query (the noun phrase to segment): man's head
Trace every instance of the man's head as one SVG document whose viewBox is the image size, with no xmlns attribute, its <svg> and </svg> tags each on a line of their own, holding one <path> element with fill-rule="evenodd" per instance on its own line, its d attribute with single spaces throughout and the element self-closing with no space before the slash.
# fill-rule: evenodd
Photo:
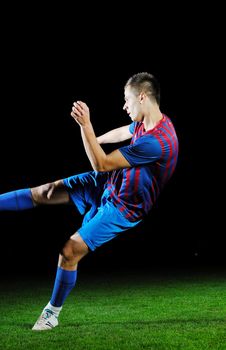
<svg viewBox="0 0 226 350">
<path fill-rule="evenodd" d="M 132 120 L 141 121 L 145 112 L 145 107 L 146 109 L 147 104 L 157 104 L 159 107 L 160 101 L 160 87 L 158 82 L 154 76 L 146 72 L 142 72 L 136 74 L 129 78 L 124 88 L 125 92 L 125 103 L 123 109 L 125 109 L 130 116 Z"/>
</svg>

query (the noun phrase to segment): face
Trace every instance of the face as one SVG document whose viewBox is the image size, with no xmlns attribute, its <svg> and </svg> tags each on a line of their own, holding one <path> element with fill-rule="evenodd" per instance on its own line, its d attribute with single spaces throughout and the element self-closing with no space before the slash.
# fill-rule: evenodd
<svg viewBox="0 0 226 350">
<path fill-rule="evenodd" d="M 125 89 L 124 93 L 125 99 L 125 103 L 123 107 L 124 111 L 125 109 L 126 111 L 132 120 L 133 121 L 142 121 L 143 119 L 143 115 L 142 113 L 140 100 L 139 95 L 135 94 L 135 92 L 130 86 L 126 86 Z"/>
</svg>

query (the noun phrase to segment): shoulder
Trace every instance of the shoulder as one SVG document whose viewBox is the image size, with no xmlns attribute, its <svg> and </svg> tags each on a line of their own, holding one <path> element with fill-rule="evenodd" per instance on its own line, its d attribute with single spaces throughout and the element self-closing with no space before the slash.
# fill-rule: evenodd
<svg viewBox="0 0 226 350">
<path fill-rule="evenodd" d="M 163 114 L 163 121 L 162 125 L 166 127 L 170 128 L 175 131 L 175 128 L 173 122 L 170 117 L 166 116 L 168 115 Z"/>
</svg>

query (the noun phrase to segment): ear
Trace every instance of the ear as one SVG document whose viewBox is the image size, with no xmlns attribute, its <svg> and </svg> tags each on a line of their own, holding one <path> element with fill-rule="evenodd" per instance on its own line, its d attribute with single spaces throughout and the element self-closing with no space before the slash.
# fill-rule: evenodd
<svg viewBox="0 0 226 350">
<path fill-rule="evenodd" d="M 142 104 L 144 101 L 146 97 L 146 94 L 143 92 L 142 91 L 139 95 L 139 102 Z"/>
</svg>

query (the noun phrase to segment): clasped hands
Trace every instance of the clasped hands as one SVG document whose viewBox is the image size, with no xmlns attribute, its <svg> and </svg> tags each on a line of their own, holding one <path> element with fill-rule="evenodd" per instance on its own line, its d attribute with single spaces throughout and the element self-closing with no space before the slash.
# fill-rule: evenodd
<svg viewBox="0 0 226 350">
<path fill-rule="evenodd" d="M 78 102 L 74 102 L 72 108 L 71 115 L 76 122 L 82 127 L 83 127 L 90 124 L 90 114 L 88 106 L 83 102 L 81 101 L 76 101 Z"/>
</svg>

